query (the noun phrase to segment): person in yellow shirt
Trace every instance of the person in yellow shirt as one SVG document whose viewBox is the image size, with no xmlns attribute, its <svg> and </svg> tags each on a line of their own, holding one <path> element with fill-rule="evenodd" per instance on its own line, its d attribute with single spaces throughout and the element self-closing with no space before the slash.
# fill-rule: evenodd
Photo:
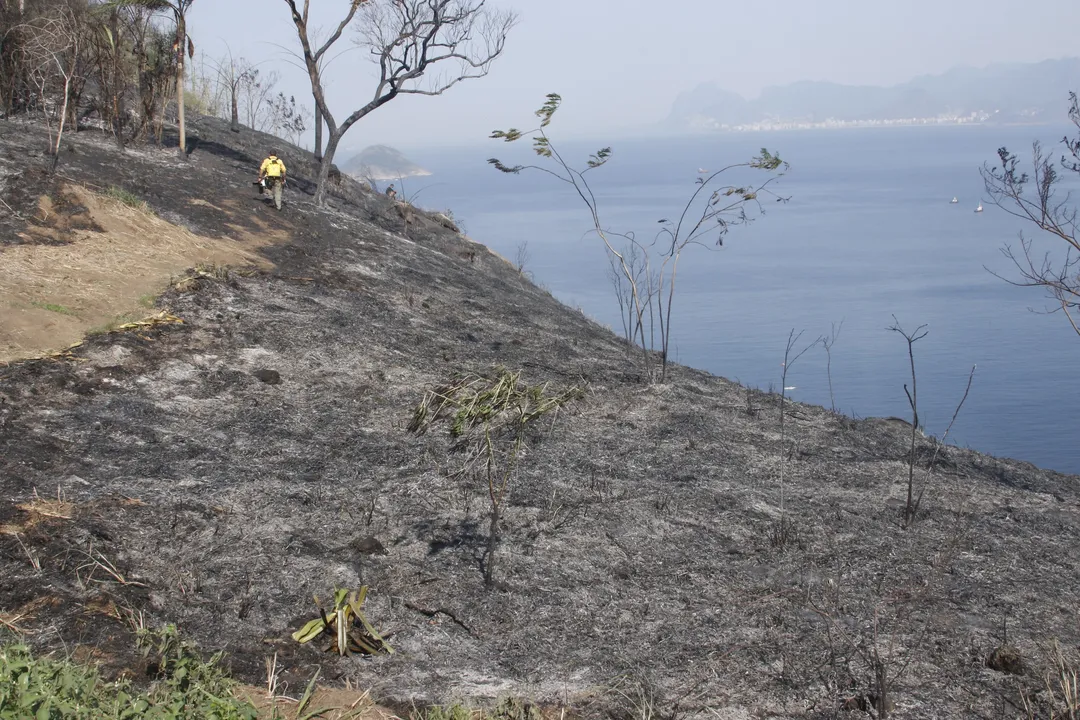
<svg viewBox="0 0 1080 720">
<path fill-rule="evenodd" d="M 276 150 L 271 150 L 269 156 L 262 162 L 259 172 L 259 183 L 271 191 L 275 207 L 279 212 L 282 208 L 282 194 L 286 179 L 286 166 L 278 156 Z"/>
</svg>

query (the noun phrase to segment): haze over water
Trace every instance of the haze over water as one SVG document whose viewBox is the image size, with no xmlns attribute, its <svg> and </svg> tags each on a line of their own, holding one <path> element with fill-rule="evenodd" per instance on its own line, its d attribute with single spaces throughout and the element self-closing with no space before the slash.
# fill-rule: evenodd
<svg viewBox="0 0 1080 720">
<path fill-rule="evenodd" d="M 950 442 L 1072 473 L 1080 473 L 1080 446 L 1073 422 L 1080 395 L 1074 376 L 1080 342 L 1061 315 L 1035 314 L 1051 305 L 1037 290 L 1012 287 L 988 272 L 984 265 L 1010 278 L 1015 271 L 999 251 L 1003 243 L 1017 244 L 1020 229 L 1037 238 L 1030 228 L 987 203 L 978 169 L 1004 144 L 1015 151 L 1029 150 L 1032 138 L 1057 144 L 1066 128 L 1038 127 L 921 127 L 705 136 L 618 142 L 612 163 L 590 175 L 606 227 L 652 238 L 660 218 L 675 216 L 693 189 L 697 172 L 749 158 L 764 144 L 793 165 L 776 189 L 791 201 L 767 206 L 767 215 L 748 227 L 734 228 L 719 250 L 689 249 L 680 268 L 673 324 L 673 359 L 757 387 L 778 389 L 788 331 L 805 331 L 804 342 L 829 333 L 831 323 L 844 323 L 831 363 L 837 409 L 854 415 L 911 417 L 902 386 L 910 381 L 905 340 L 886 329 L 896 317 L 907 330 L 925 324 L 930 334 L 915 345 L 921 422 L 928 432 L 940 435 L 948 425 L 973 364 L 978 366 L 972 390 L 949 437 Z M 586 210 L 571 188 L 541 174 L 502 176 L 485 163 L 491 155 L 516 161 L 511 147 L 493 142 L 469 148 L 409 151 L 410 158 L 434 172 L 434 177 L 406 180 L 404 190 L 425 207 L 453 210 L 471 236 L 513 261 L 519 245 L 528 242 L 530 271 L 560 299 L 618 332 L 621 327 L 601 242 L 592 234 Z M 790 368 L 788 382 L 795 400 L 830 405 L 825 352 L 816 347 Z M 582 161 L 600 145 L 563 146 L 564 155 Z M 973 212 L 981 200 L 987 210 Z"/>
</svg>

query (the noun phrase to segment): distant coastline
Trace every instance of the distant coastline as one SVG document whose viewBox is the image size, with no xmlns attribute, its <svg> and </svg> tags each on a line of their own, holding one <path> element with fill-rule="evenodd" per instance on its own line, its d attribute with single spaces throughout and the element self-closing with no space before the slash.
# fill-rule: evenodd
<svg viewBox="0 0 1080 720">
<path fill-rule="evenodd" d="M 1039 62 L 992 65 L 982 68 L 957 67 L 939 75 L 918 77 L 904 83 L 885 87 L 849 85 L 819 81 L 803 81 L 765 88 L 752 100 L 709 81 L 677 95 L 668 117 L 662 124 L 674 130 L 687 133 L 730 131 L 796 130 L 881 127 L 975 125 L 1018 126 L 1052 123 L 1067 116 L 1070 94 L 1080 76 L 1080 57 Z"/>
<path fill-rule="evenodd" d="M 838 130 L 880 128 L 954 127 L 1047 127 L 1059 124 L 1048 120 L 1014 121 L 990 121 L 956 122 L 914 119 L 914 120 L 878 121 L 848 121 L 809 123 L 788 122 L 762 123 L 728 126 L 694 128 L 684 131 L 680 134 L 695 135 L 734 133 L 775 132 L 797 130 Z"/>
</svg>

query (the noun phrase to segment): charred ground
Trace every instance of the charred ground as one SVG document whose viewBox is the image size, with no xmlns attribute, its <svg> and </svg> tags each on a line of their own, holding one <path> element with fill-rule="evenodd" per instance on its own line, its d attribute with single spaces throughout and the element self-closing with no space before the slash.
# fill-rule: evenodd
<svg viewBox="0 0 1080 720">
<path fill-rule="evenodd" d="M 166 149 L 115 150 L 100 135 L 72 137 L 55 176 L 41 170 L 42 131 L 29 125 L 0 122 L 0 153 L 6 158 L 2 244 L 26 242 L 41 195 L 59 196 L 65 186 L 120 187 L 147 201 L 156 215 L 199 235 L 279 233 L 259 250 L 264 268 L 206 273 L 170 284 L 157 302 L 184 322 L 95 336 L 65 356 L 0 365 L 0 615 L 44 649 L 82 647 L 112 670 L 134 667 L 128 617 L 141 612 L 147 623 L 175 622 L 206 649 L 226 648 L 238 676 L 259 683 L 265 658 L 276 651 L 294 688 L 322 665 L 324 676 L 368 687 L 385 702 L 491 699 L 511 695 L 569 705 L 587 716 L 653 703 L 658 710 L 721 717 L 827 717 L 872 706 L 884 680 L 894 718 L 1017 717 L 1023 688 L 1039 697 L 1052 641 L 1076 651 L 1080 600 L 1080 499 L 1075 478 L 919 439 L 920 479 L 933 466 L 918 522 L 901 530 L 909 426 L 899 420 L 853 419 L 817 407 L 789 404 L 788 445 L 779 443 L 779 398 L 688 368 L 674 367 L 666 385 L 646 384 L 616 336 L 551 298 L 498 256 L 454 231 L 444 218 L 398 207 L 344 178 L 328 210 L 311 206 L 308 158 L 286 153 L 294 185 L 281 215 L 257 198 L 250 183 L 264 140 L 211 121 L 197 122 L 188 163 Z M 496 365 L 522 371 L 528 382 L 587 389 L 528 443 L 514 479 L 500 539 L 498 588 L 482 583 L 488 488 L 455 475 L 454 438 L 437 429 L 419 437 L 405 430 L 424 391 L 462 373 L 489 373 Z M 289 638 L 315 611 L 310 595 L 369 584 L 368 615 L 399 651 L 390 657 L 337 659 Z M 987 660 L 1005 644 L 1016 648 L 1024 666 L 995 663 Z M 784 453 L 786 521 L 781 523 L 778 477 Z"/>
</svg>

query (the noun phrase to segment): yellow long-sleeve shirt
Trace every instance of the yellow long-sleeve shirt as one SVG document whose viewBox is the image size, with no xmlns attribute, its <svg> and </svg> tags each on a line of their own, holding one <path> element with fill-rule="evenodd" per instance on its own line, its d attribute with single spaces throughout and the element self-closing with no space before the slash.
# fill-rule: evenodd
<svg viewBox="0 0 1080 720">
<path fill-rule="evenodd" d="M 272 155 L 262 162 L 260 169 L 260 177 L 279 177 L 286 175 L 286 166 L 280 159 Z"/>
</svg>

